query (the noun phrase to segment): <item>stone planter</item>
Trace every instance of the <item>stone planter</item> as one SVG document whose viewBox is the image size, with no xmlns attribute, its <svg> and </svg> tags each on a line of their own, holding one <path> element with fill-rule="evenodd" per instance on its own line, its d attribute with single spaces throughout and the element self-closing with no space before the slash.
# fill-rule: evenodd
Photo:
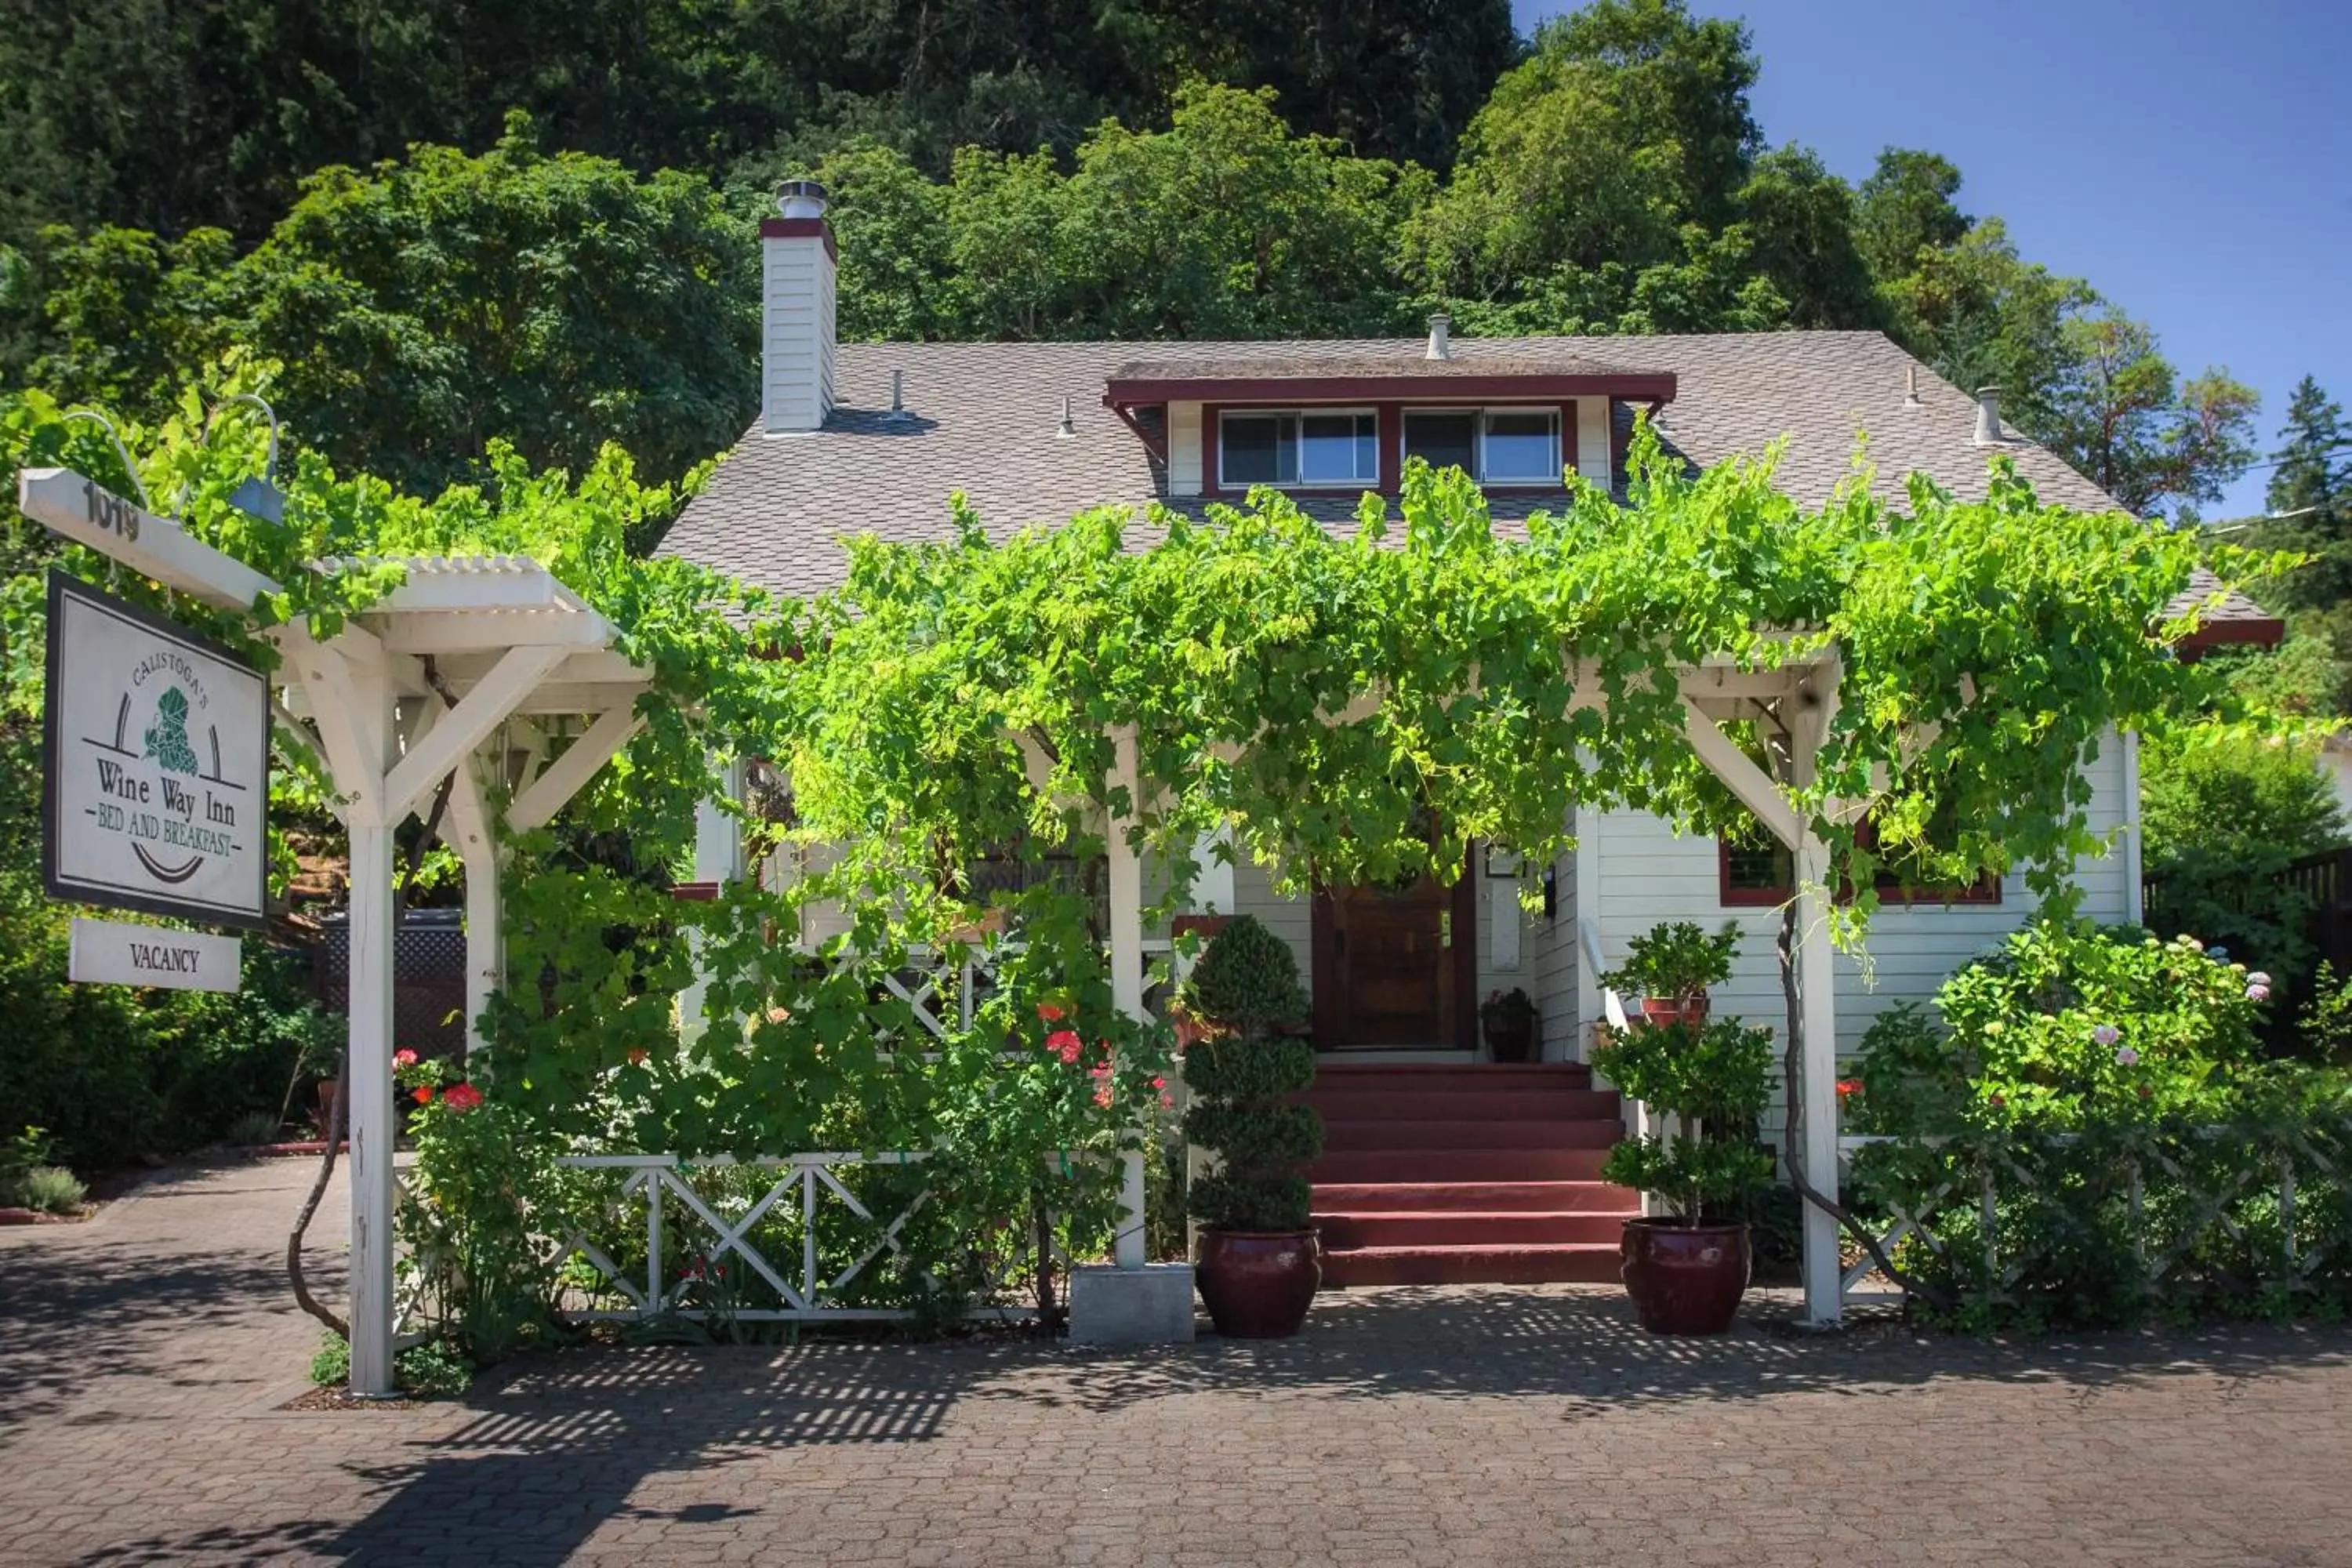
<svg viewBox="0 0 2352 1568">
<path fill-rule="evenodd" d="M 1219 1333 L 1234 1338 L 1278 1338 L 1297 1334 L 1321 1279 L 1318 1232 L 1257 1233 L 1205 1229 L 1200 1234 L 1195 1271 L 1196 1286 Z"/>
<path fill-rule="evenodd" d="M 1686 1335 L 1721 1333 L 1730 1327 L 1749 1280 L 1751 1258 L 1748 1227 L 1744 1224 L 1685 1224 L 1666 1219 L 1639 1218 L 1625 1222 L 1621 1247 L 1622 1279 L 1643 1327 L 1655 1333 Z"/>
</svg>

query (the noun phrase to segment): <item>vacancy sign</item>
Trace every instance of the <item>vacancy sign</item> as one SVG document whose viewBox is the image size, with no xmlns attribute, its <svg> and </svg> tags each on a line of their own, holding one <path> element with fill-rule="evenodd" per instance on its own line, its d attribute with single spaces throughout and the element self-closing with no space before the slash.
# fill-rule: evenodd
<svg viewBox="0 0 2352 1568">
<path fill-rule="evenodd" d="M 266 678 L 226 649 L 54 571 L 49 578 L 43 879 L 54 898 L 259 929 L 265 914 L 268 705 Z M 102 961 L 130 964 L 140 973 L 88 976 L 143 984 L 172 984 L 131 954 Z M 220 940 L 142 928 L 111 927 L 188 948 Z M 73 950 L 79 964 L 83 943 L 78 928 Z"/>
<path fill-rule="evenodd" d="M 68 978 L 74 982 L 222 992 L 239 991 L 241 976 L 241 940 L 236 937 L 78 918 L 71 924 Z"/>
</svg>

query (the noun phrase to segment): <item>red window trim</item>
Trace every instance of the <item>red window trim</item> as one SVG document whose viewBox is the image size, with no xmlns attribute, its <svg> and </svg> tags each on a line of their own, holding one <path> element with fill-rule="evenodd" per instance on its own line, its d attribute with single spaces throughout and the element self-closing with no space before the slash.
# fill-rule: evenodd
<svg viewBox="0 0 2352 1568">
<path fill-rule="evenodd" d="M 1962 906 L 1996 908 L 2002 903 L 2001 879 L 1988 874 L 1968 888 L 1960 889 L 1905 889 L 1898 880 L 1883 877 L 1876 879 L 1876 890 L 1883 901 L 1892 901 L 1905 908 Z M 1718 836 L 1718 896 L 1722 908 L 1777 908 L 1795 894 L 1792 885 L 1769 888 L 1735 887 L 1731 879 L 1731 844 Z M 1853 890 L 1849 886 L 1840 890 L 1839 902 L 1851 902 Z"/>
<path fill-rule="evenodd" d="M 1553 412 L 1559 421 L 1559 450 L 1565 470 L 1582 474 L 1578 439 L 1577 400 L 1486 398 L 1465 403 L 1429 399 L 1330 404 L 1331 408 L 1370 409 L 1378 425 L 1375 483 L 1282 487 L 1283 493 L 1297 498 L 1353 500 L 1369 491 L 1392 497 L 1401 491 L 1405 415 L 1417 410 L 1485 413 L 1492 408 Z M 1221 472 L 1221 417 L 1225 412 L 1304 412 L 1317 407 L 1312 402 L 1255 400 L 1201 404 L 1202 497 L 1210 500 L 1246 495 L 1247 488 L 1224 485 Z M 1546 492 L 1560 489 L 1555 480 L 1505 480 L 1482 483 L 1487 492 Z"/>
</svg>

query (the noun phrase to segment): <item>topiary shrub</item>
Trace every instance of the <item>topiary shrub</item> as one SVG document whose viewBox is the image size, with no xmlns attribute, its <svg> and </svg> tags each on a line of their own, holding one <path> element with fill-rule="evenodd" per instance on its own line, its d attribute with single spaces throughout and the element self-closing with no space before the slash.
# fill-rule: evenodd
<svg viewBox="0 0 2352 1568">
<path fill-rule="evenodd" d="M 1193 1099 L 1182 1123 L 1189 1141 L 1220 1154 L 1222 1168 L 1192 1184 L 1186 1206 L 1192 1217 L 1215 1230 L 1286 1233 L 1307 1228 L 1310 1185 L 1300 1169 L 1320 1154 L 1323 1140 L 1322 1121 L 1314 1109 L 1287 1101 L 1314 1082 L 1315 1057 L 1310 1042 L 1273 1033 L 1303 1018 L 1308 1005 L 1290 948 L 1252 916 L 1229 922 L 1212 939 L 1186 989 L 1187 1009 L 1216 1028 L 1186 1055 L 1186 1077 Z"/>
</svg>

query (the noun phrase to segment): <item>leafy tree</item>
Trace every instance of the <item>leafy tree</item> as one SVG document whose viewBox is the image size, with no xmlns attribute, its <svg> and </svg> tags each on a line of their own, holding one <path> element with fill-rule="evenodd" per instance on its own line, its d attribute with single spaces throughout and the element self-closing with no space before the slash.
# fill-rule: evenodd
<svg viewBox="0 0 2352 1568">
<path fill-rule="evenodd" d="M 481 148 L 499 137 L 505 110 L 520 107 L 546 127 L 551 145 L 612 158 L 639 172 L 672 167 L 717 177 L 746 157 L 813 156 L 861 133 L 917 154 L 940 177 L 957 146 L 1071 151 L 1104 116 L 1155 125 L 1191 78 L 1277 89 L 1294 129 L 1334 137 L 1369 154 L 1447 163 L 1462 128 L 1517 48 L 1507 0 L 1378 0 L 1340 7 L 1312 0 L 414 0 L 399 6 L 314 0 L 79 0 L 71 6 L 0 0 L 0 238 L 23 245 L 53 222 L 85 229 L 110 223 L 173 237 L 205 226 L 258 241 L 320 164 L 370 165 L 420 142 Z"/>
<path fill-rule="evenodd" d="M 2347 426 L 2341 405 L 2327 396 L 2313 376 L 2302 378 L 2292 395 L 2264 500 L 2275 520 L 2255 528 L 2254 534 L 2264 546 L 2304 552 L 2314 558 L 2311 563 L 2264 590 L 2286 608 L 2324 610 L 2352 598 L 2352 426 Z M 2338 654 L 2352 649 L 2352 640 L 2337 640 Z"/>
<path fill-rule="evenodd" d="M 1539 27 L 1536 40 L 1537 58 L 1598 66 L 1610 74 L 1614 100 L 1628 112 L 1635 135 L 1625 146 L 1670 150 L 1680 211 L 1696 221 L 1717 226 L 1734 216 L 1737 194 L 1763 143 L 1747 97 L 1761 68 L 1745 26 L 1734 21 L 1693 18 L 1684 0 L 1598 0 Z"/>
<path fill-rule="evenodd" d="M 1958 244 L 1972 226 L 1954 203 L 1962 179 L 1957 166 L 1936 153 L 1890 147 L 1882 150 L 1874 171 L 1856 190 L 1853 238 L 1863 258 L 1875 279 L 1889 281 L 1907 276 L 1920 261 L 1922 253 L 1946 250 Z"/>
<path fill-rule="evenodd" d="M 1817 153 L 1792 145 L 1762 154 L 1736 199 L 1752 246 L 1753 267 L 1787 302 L 1787 324 L 1801 328 L 1852 328 L 1883 323 L 1883 306 L 1858 243 L 1856 203 L 1852 189 L 1827 170 Z"/>
<path fill-rule="evenodd" d="M 829 153 L 803 170 L 827 184 L 842 243 L 841 321 L 849 335 L 984 339 L 1313 336 L 1387 332 L 1410 317 L 1388 258 L 1403 216 L 1423 204 L 1431 178 L 1418 167 L 1353 156 L 1331 138 L 1291 133 L 1269 94 L 1195 83 L 1180 89 L 1170 130 L 1137 132 L 1107 121 L 1081 145 L 1067 173 L 1047 150 L 1014 154 L 963 148 L 945 185 L 927 182 L 908 157 L 868 142 Z"/>
<path fill-rule="evenodd" d="M 2040 434 L 2083 472 L 2135 512 L 2147 512 L 2164 499 L 2215 500 L 2252 459 L 2252 415 L 2258 399 L 2252 390 L 2212 369 L 2182 384 L 2158 350 L 2153 331 L 2110 305 L 2095 316 L 2076 316 L 2062 321 L 2059 339 L 2065 361 L 2047 395 L 2053 417 Z"/>
<path fill-rule="evenodd" d="M 16 306 L 23 312 L 15 351 L 0 365 L 8 380 L 47 386 L 66 398 L 150 412 L 163 409 L 200 365 L 229 346 L 235 335 L 232 240 L 223 230 L 200 227 L 175 242 L 141 230 L 105 226 L 81 236 L 59 226 L 45 229 L 24 258 L 26 286 Z"/>
<path fill-rule="evenodd" d="M 1885 287 L 1901 338 L 1948 380 L 1964 388 L 1994 384 L 2005 388 L 2004 409 L 2012 421 L 2031 433 L 2056 423 L 2048 391 L 2056 384 L 2069 356 L 2062 328 L 2068 320 L 2091 307 L 2097 296 L 2083 279 L 2053 275 L 2045 267 L 2022 260 L 2001 219 L 1982 220 L 1952 247 L 1919 253 L 1916 268 Z"/>
</svg>

